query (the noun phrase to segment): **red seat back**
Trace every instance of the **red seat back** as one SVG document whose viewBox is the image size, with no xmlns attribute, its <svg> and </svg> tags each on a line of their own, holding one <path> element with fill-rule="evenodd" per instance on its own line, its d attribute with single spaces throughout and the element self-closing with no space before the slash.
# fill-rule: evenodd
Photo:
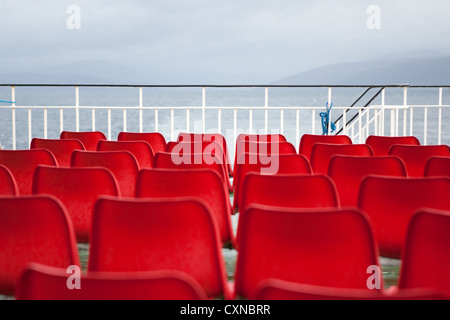
<svg viewBox="0 0 450 320">
<path fill-rule="evenodd" d="M 51 152 L 45 149 L 35 149 L 31 150 L 0 150 L 0 164 L 7 167 L 15 178 L 20 194 L 24 195 L 32 193 L 32 185 L 33 175 L 36 167 L 40 165 L 57 166 L 57 161 Z"/>
<path fill-rule="evenodd" d="M 97 202 L 94 212 L 88 271 L 120 272 L 153 271 L 162 270 L 176 270 L 184 272 L 193 277 L 202 287 L 209 298 L 222 296 L 229 297 L 219 235 L 214 219 L 204 203 L 194 198 L 146 199 L 118 199 L 104 197 Z"/>
<path fill-rule="evenodd" d="M 51 194 L 58 198 L 65 206 L 74 226 L 78 242 L 88 242 L 89 238 L 93 208 L 95 203 L 100 195 L 119 195 L 119 191 L 117 182 L 112 173 L 107 169 L 102 167 L 90 168 L 58 168 L 39 166 L 36 170 L 33 181 L 33 193 L 38 194 Z"/>
<path fill-rule="evenodd" d="M 233 180 L 234 186 L 234 195 L 233 204 L 234 212 L 238 211 L 241 195 L 243 182 L 246 176 L 251 172 L 261 174 L 271 172 L 274 174 L 311 174 L 312 172 L 309 162 L 304 156 L 295 154 L 287 154 L 273 155 L 269 158 L 261 155 L 244 153 L 240 155 L 236 165 L 236 168 Z"/>
<path fill-rule="evenodd" d="M 290 282 L 277 279 L 267 279 L 262 281 L 258 287 L 259 288 L 255 300 L 440 300 L 449 299 L 447 296 L 440 292 L 430 289 L 408 289 L 398 290 L 394 293 L 385 293 L 379 290 L 354 289 L 330 287 L 318 286 Z"/>
<path fill-rule="evenodd" d="M 312 149 L 311 154 L 311 163 L 312 169 L 314 173 L 319 173 L 328 174 L 328 169 L 329 163 L 332 157 L 336 155 L 342 155 L 365 156 L 373 156 L 373 152 L 369 146 L 364 144 L 353 144 L 349 145 L 339 144 L 333 144 L 315 143 Z"/>
<path fill-rule="evenodd" d="M 19 193 L 18 187 L 15 179 L 13 175 L 9 169 L 5 166 L 4 165 L 0 165 L 0 195 L 18 195 Z"/>
<path fill-rule="evenodd" d="M 407 178 L 376 176 L 368 176 L 363 179 L 360 188 L 358 202 L 358 207 L 368 214 L 373 224 L 381 255 L 386 257 L 397 258 L 401 257 L 401 250 L 404 244 L 407 227 L 412 216 L 415 211 L 423 207 L 446 210 L 450 210 L 450 179 L 446 178 Z"/>
<path fill-rule="evenodd" d="M 182 155 L 180 156 L 176 154 L 165 152 L 160 152 L 155 155 L 154 162 L 154 168 L 165 169 L 210 169 L 218 173 L 221 177 L 227 190 L 232 192 L 229 178 L 225 171 L 225 167 L 220 159 L 212 155 L 200 153 Z"/>
<path fill-rule="evenodd" d="M 315 143 L 339 144 L 352 144 L 352 141 L 350 137 L 345 135 L 322 135 L 304 134 L 301 138 L 299 148 L 299 154 L 306 156 L 311 161 L 311 152 L 313 147 Z"/>
<path fill-rule="evenodd" d="M 396 144 L 409 145 L 420 145 L 419 141 L 416 137 L 412 136 L 402 136 L 398 137 L 382 136 L 371 135 L 366 139 L 366 143 L 371 147 L 373 151 L 375 156 L 385 156 L 389 155 L 389 151 L 392 146 Z"/>
<path fill-rule="evenodd" d="M 402 263 L 399 281 L 399 288 L 429 288 L 438 290 L 450 297 L 450 279 L 448 276 L 448 271 L 450 267 L 450 257 L 449 253 L 450 243 L 450 210 L 444 211 L 425 209 L 421 209 L 413 215 L 409 224 L 402 259 Z"/>
<path fill-rule="evenodd" d="M 187 274 L 173 270 L 129 273 L 124 272 L 116 273 L 91 272 L 82 276 L 80 280 L 81 290 L 69 290 L 66 284 L 68 277 L 66 269 L 56 268 L 40 264 L 32 263 L 23 271 L 16 287 L 17 300 L 198 300 L 207 298 L 203 290 L 197 282 Z"/>
<path fill-rule="evenodd" d="M 259 285 L 262 280 L 273 278 L 292 282 L 333 287 L 367 289 L 368 266 L 378 266 L 378 254 L 373 236 L 372 228 L 368 219 L 363 213 L 355 209 L 302 209 L 256 206 L 247 208 L 240 225 L 245 234 L 240 240 L 235 279 L 235 295 L 254 299 Z"/>
<path fill-rule="evenodd" d="M 85 148 L 81 141 L 76 139 L 45 139 L 35 138 L 31 140 L 30 149 L 35 149 L 40 148 L 49 150 L 55 157 L 59 167 L 70 167 L 70 161 L 73 150 L 85 150 Z"/>
<path fill-rule="evenodd" d="M 400 157 L 404 161 L 407 171 L 408 176 L 413 177 L 423 177 L 425 166 L 428 160 L 432 157 L 437 156 L 441 156 L 450 157 L 450 147 L 446 145 L 430 145 L 426 146 L 404 145 L 395 145 L 390 148 L 389 154 Z"/>
<path fill-rule="evenodd" d="M 80 140 L 83 144 L 86 150 L 91 151 L 96 151 L 97 149 L 97 145 L 100 140 L 107 140 L 106 136 L 101 132 L 99 131 L 80 132 L 66 131 L 62 131 L 60 135 L 60 139 L 75 139 Z"/>
<path fill-rule="evenodd" d="M 201 141 L 204 142 L 214 142 L 218 144 L 223 151 L 224 164 L 226 164 L 226 170 L 229 175 L 231 175 L 231 165 L 229 156 L 229 152 L 226 139 L 222 134 L 218 133 L 184 133 L 182 132 L 178 134 L 177 142 L 189 142 L 189 143 Z"/>
<path fill-rule="evenodd" d="M 406 177 L 406 170 L 404 164 L 400 158 L 392 156 L 378 157 L 345 156 L 341 155 L 337 155 L 332 157 L 329 166 L 328 175 L 332 178 L 336 185 L 340 200 L 340 204 L 343 206 L 357 206 L 359 188 L 362 180 L 365 176 L 370 174 L 375 175 L 380 175 Z"/>
<path fill-rule="evenodd" d="M 120 190 L 120 195 L 128 197 L 134 197 L 136 181 L 140 168 L 135 156 L 130 151 L 99 151 L 95 152 L 89 151 L 75 151 L 73 154 L 71 163 L 72 167 L 104 167 L 110 170 L 114 175 L 118 183 Z"/>
<path fill-rule="evenodd" d="M 118 136 L 118 141 L 145 141 L 149 143 L 152 148 L 154 153 L 161 152 L 165 151 L 166 145 L 166 141 L 164 137 L 161 133 L 157 132 L 147 132 L 143 133 L 129 132 L 120 132 Z"/>
<path fill-rule="evenodd" d="M 16 197 L 0 197 L 0 242 L 2 246 L 0 253 L 0 293 L 9 295 L 13 294 L 14 286 L 26 264 L 30 262 L 37 262 L 56 267 L 66 268 L 71 265 L 80 266 L 79 258 L 72 224 L 62 204 L 56 198 L 46 195 L 32 196 L 28 195 Z"/>
<path fill-rule="evenodd" d="M 128 151 L 132 153 L 135 157 L 138 162 L 140 168 L 150 168 L 153 166 L 154 156 L 153 150 L 149 143 L 144 141 L 111 141 L 103 140 L 98 143 L 97 151 Z"/>
<path fill-rule="evenodd" d="M 139 174 L 136 187 L 136 197 L 143 198 L 171 198 L 188 196 L 200 198 L 207 204 L 217 224 L 223 245 L 230 244 L 234 246 L 234 237 L 231 222 L 231 208 L 228 193 L 224 186 L 223 181 L 219 175 L 210 169 L 192 169 L 188 170 L 178 169 L 155 169 L 147 170 L 143 169 Z"/>
<path fill-rule="evenodd" d="M 428 159 L 426 165 L 425 164 L 424 176 L 426 177 L 437 176 L 443 176 L 450 177 L 450 157 L 437 157 L 435 156 Z"/>
</svg>

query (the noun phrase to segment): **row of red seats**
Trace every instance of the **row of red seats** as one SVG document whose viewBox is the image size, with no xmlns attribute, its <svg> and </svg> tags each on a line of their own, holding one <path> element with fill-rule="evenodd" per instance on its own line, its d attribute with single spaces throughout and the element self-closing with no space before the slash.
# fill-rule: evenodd
<svg viewBox="0 0 450 320">
<path fill-rule="evenodd" d="M 369 290 L 370 268 L 379 267 L 378 251 L 371 222 L 361 210 L 351 208 L 333 209 L 300 209 L 253 205 L 246 210 L 241 226 L 247 235 L 242 240 L 237 262 L 234 283 L 227 282 L 217 228 L 210 212 L 204 203 L 195 198 L 153 199 L 134 200 L 103 196 L 98 200 L 93 217 L 92 241 L 87 274 L 81 275 L 82 290 L 69 290 L 67 286 L 67 265 L 79 265 L 73 226 L 63 206 L 52 196 L 0 197 L 2 212 L 0 216 L 0 240 L 5 244 L 0 254 L 0 292 L 13 293 L 20 299 L 198 299 L 223 297 L 227 299 L 239 298 L 262 299 L 332 298 L 343 299 L 405 299 L 422 298 L 447 299 L 450 295 L 450 282 L 447 271 L 450 266 L 448 258 L 450 212 L 422 209 L 415 213 L 409 224 L 398 286 L 385 290 L 381 281 L 379 289 Z"/>
<path fill-rule="evenodd" d="M 311 179 L 311 177 L 300 177 L 303 179 Z M 156 172 L 158 171 L 150 170 L 147 172 Z M 274 197 L 275 200 L 279 200 L 279 197 Z M 446 186 L 444 183 L 444 190 L 447 190 L 445 186 Z M 276 178 L 285 178 L 281 176 L 279 177 Z M 173 186 L 173 184 L 169 184 L 169 186 Z M 266 201 L 265 197 L 262 197 L 264 201 L 265 199 Z M 250 188 L 245 188 L 245 190 L 249 189 Z M 170 181 L 173 183 L 174 183 L 174 181 Z M 271 185 L 270 182 L 269 185 Z M 42 169 L 43 170 L 46 168 Z M 275 177 L 270 177 L 273 178 Z M 169 180 L 171 179 L 166 179 Z M 253 203 L 255 202 L 254 200 Z M 250 189 L 252 189 L 251 187 Z M 265 189 L 264 187 L 263 189 Z M 322 188 L 321 190 L 323 190 Z M 213 220 L 215 220 L 214 218 Z M 175 175 L 174 176 L 175 178 Z M 176 185 L 176 182 L 175 183 Z M 169 188 L 170 190 L 170 187 Z M 289 192 L 288 193 L 289 195 Z M 448 192 L 447 193 L 448 195 Z"/>
</svg>

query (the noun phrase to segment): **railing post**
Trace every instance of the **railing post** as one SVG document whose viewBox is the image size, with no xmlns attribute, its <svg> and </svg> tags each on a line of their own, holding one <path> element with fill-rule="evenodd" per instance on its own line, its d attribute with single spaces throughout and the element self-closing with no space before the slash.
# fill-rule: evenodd
<svg viewBox="0 0 450 320">
<path fill-rule="evenodd" d="M 204 133 L 207 131 L 205 130 L 206 128 L 205 110 L 206 106 L 206 88 L 204 87 L 202 87 L 202 133 Z"/>
<path fill-rule="evenodd" d="M 143 131 L 143 88 L 141 87 L 139 87 L 139 122 L 139 132 L 142 133 Z"/>
<path fill-rule="evenodd" d="M 442 130 L 442 114 L 443 96 L 443 89 L 441 86 L 439 89 L 439 99 L 438 118 L 438 144 L 439 146 L 442 142 L 441 140 Z"/>
<path fill-rule="evenodd" d="M 76 120 L 75 118 L 76 124 L 76 132 L 79 132 L 79 86 L 76 86 L 75 89 L 75 102 Z"/>
<path fill-rule="evenodd" d="M 406 135 L 407 118 L 407 111 L 408 97 L 408 88 L 406 87 L 404 87 L 404 103 L 403 103 L 405 108 L 403 114 L 404 117 L 403 122 L 403 136 L 407 136 Z"/>
<path fill-rule="evenodd" d="M 328 123 L 327 130 L 327 134 L 330 135 L 331 125 L 331 112 L 332 94 L 332 87 L 329 87 L 328 90 L 328 107 L 330 108 L 329 112 Z"/>
<path fill-rule="evenodd" d="M 16 150 L 16 118 L 15 105 L 17 104 L 13 103 L 15 102 L 15 86 L 11 86 L 11 101 L 13 102 L 12 104 L 12 149 L 15 150 Z"/>
<path fill-rule="evenodd" d="M 268 92 L 269 88 L 267 87 L 265 87 L 265 132 L 267 135 L 268 131 L 268 116 L 269 100 L 269 94 Z"/>
</svg>

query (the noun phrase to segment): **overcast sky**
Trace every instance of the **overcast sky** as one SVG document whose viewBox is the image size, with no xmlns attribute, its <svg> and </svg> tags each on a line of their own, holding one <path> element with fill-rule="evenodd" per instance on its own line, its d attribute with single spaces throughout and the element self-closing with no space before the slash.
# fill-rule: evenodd
<svg viewBox="0 0 450 320">
<path fill-rule="evenodd" d="M 190 73 L 222 75 L 236 83 L 273 81 L 315 67 L 336 63 L 357 61 L 389 56 L 408 51 L 414 55 L 450 54 L 450 1 L 446 0 L 320 0 L 312 1 L 290 0 L 138 0 L 134 1 L 120 0 L 0 0 L 0 69 L 24 70 L 85 60 L 102 60 L 145 70 L 166 70 L 168 74 L 179 75 L 178 80 L 188 77 Z M 73 17 L 67 10 L 73 4 L 80 9 L 79 29 L 68 29 L 67 22 L 74 22 Z M 367 21 L 374 23 L 372 10 L 369 14 L 367 9 L 374 5 L 380 9 L 378 29 L 368 29 Z"/>
</svg>

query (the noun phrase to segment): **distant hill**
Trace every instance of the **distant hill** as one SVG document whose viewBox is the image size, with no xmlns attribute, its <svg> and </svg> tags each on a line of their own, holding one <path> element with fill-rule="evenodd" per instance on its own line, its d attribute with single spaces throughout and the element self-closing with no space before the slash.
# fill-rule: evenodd
<svg viewBox="0 0 450 320">
<path fill-rule="evenodd" d="M 421 85 L 444 84 L 450 84 L 450 55 L 436 58 L 418 59 L 390 59 L 337 64 L 316 68 L 287 77 L 274 82 L 273 84 L 284 85 L 292 84 L 307 85 L 321 85 L 325 84 L 338 85 L 346 84 L 351 85 L 382 84 L 402 84 Z"/>
</svg>

